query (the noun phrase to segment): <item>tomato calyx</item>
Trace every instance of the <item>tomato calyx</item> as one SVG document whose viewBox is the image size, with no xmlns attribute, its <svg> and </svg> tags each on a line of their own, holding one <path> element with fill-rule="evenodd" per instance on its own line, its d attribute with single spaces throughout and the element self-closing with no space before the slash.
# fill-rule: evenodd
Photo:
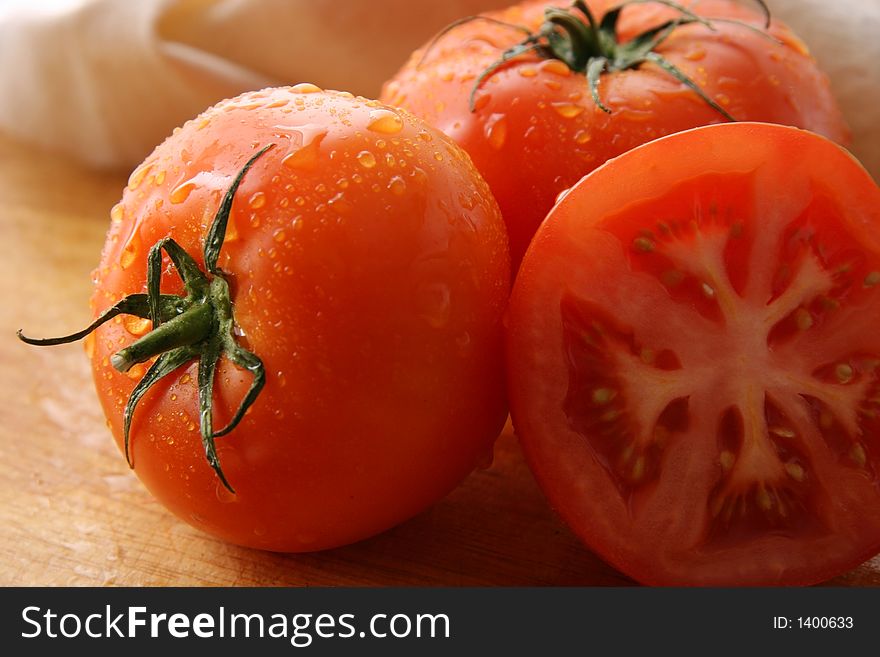
<svg viewBox="0 0 880 657">
<path fill-rule="evenodd" d="M 602 75 L 637 68 L 646 63 L 652 63 L 696 93 L 702 100 L 729 121 L 736 122 L 735 118 L 705 93 L 698 84 L 674 64 L 658 53 L 657 49 L 680 27 L 696 23 L 714 31 L 714 23 L 731 23 L 756 32 L 773 41 L 777 40 L 766 31 L 770 24 L 770 12 L 763 0 L 754 0 L 766 20 L 762 28 L 734 19 L 701 17 L 673 0 L 627 0 L 609 10 L 597 19 L 584 0 L 576 0 L 567 8 L 551 6 L 544 9 L 544 22 L 536 32 L 524 26 L 506 22 L 487 16 L 471 16 L 454 22 L 442 30 L 426 48 L 422 62 L 437 41 L 457 26 L 476 20 L 488 21 L 523 33 L 525 38 L 506 50 L 477 77 L 469 97 L 469 110 L 474 113 L 476 95 L 483 83 L 513 59 L 531 53 L 542 59 L 555 59 L 563 62 L 572 70 L 586 76 L 592 99 L 601 110 L 609 114 L 613 112 L 602 100 L 599 93 L 599 83 Z M 643 32 L 624 42 L 620 41 L 617 26 L 623 9 L 634 4 L 659 4 L 675 10 L 679 15 Z"/>
<path fill-rule="evenodd" d="M 150 248 L 147 263 L 147 292 L 127 296 L 101 314 L 91 325 L 79 332 L 56 338 L 38 339 L 27 337 L 19 330 L 16 335 L 25 343 L 37 346 L 49 346 L 77 341 L 114 317 L 125 314 L 151 320 L 152 330 L 110 357 L 111 365 L 120 372 L 126 372 L 136 364 L 156 358 L 129 396 L 123 414 L 124 451 L 127 462 L 133 467 L 129 447 L 131 422 L 136 406 L 150 388 L 161 379 L 192 360 L 198 360 L 198 378 L 200 431 L 207 460 L 225 488 L 234 493 L 220 466 L 214 439 L 229 433 L 237 426 L 262 389 L 265 382 L 265 369 L 259 357 L 238 344 L 234 333 L 235 321 L 228 281 L 217 264 L 235 194 L 244 176 L 258 158 L 275 144 L 269 144 L 256 153 L 239 171 L 223 198 L 206 236 L 203 251 L 205 270 L 171 237 L 164 238 Z M 229 423 L 217 432 L 213 428 L 213 385 L 216 367 L 221 355 L 252 374 L 252 383 Z M 162 254 L 164 250 L 185 287 L 185 296 L 161 294 Z"/>
</svg>

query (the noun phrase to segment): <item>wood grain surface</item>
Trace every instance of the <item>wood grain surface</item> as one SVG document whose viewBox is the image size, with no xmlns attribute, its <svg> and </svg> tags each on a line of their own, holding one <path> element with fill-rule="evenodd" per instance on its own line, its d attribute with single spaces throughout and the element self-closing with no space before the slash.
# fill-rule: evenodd
<svg viewBox="0 0 880 657">
<path fill-rule="evenodd" d="M 155 502 L 128 468 L 106 429 L 81 344 L 39 350 L 20 343 L 13 333 L 24 326 L 32 335 L 48 335 L 81 328 L 89 318 L 90 272 L 97 262 L 112 206 L 122 191 L 124 176 L 90 172 L 53 154 L 40 152 L 0 137 L 0 216 L 2 247 L 0 262 L 0 464 L 0 585 L 107 586 L 421 585 L 425 586 L 558 585 L 627 585 L 632 583 L 583 547 L 550 510 L 525 465 L 509 425 L 498 441 L 493 466 L 473 473 L 456 491 L 420 516 L 373 539 L 332 551 L 301 555 L 274 554 L 224 544 L 179 521 Z M 880 556 L 827 584 L 841 586 L 880 586 Z"/>
</svg>

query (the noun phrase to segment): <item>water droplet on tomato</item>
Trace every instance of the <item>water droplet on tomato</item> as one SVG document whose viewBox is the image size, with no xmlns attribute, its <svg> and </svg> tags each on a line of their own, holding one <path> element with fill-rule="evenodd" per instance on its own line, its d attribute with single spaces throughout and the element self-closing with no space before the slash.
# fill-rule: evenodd
<svg viewBox="0 0 880 657">
<path fill-rule="evenodd" d="M 322 93 L 324 91 L 319 87 L 310 83 L 300 83 L 291 87 L 290 90 L 292 93 L 301 94 Z"/>
<path fill-rule="evenodd" d="M 583 130 L 579 130 L 581 131 L 576 132 L 574 136 L 575 142 L 581 145 L 583 145 L 591 141 L 592 138 L 590 132 Z"/>
<path fill-rule="evenodd" d="M 124 216 L 124 206 L 120 203 L 116 203 L 113 207 L 110 212 L 110 218 L 113 223 L 120 223 Z"/>
<path fill-rule="evenodd" d="M 139 380 L 143 377 L 146 372 L 146 366 L 142 363 L 137 363 L 125 372 L 127 376 L 131 379 L 135 380 Z"/>
<path fill-rule="evenodd" d="M 536 68 L 532 66 L 520 66 L 517 70 L 519 75 L 526 78 L 531 78 L 537 76 L 538 73 Z"/>
<path fill-rule="evenodd" d="M 135 336 L 141 336 L 146 334 L 151 328 L 151 323 L 150 319 L 129 315 L 124 317 L 123 322 L 124 328 L 131 334 Z"/>
<path fill-rule="evenodd" d="M 507 121 L 504 114 L 497 113 L 490 115 L 485 125 L 484 132 L 491 147 L 496 150 L 500 150 L 503 146 L 507 137 Z"/>
<path fill-rule="evenodd" d="M 356 157 L 357 161 L 365 168 L 373 168 L 376 164 L 376 160 L 374 155 L 369 151 L 364 150 L 359 153 Z"/>
<path fill-rule="evenodd" d="M 485 92 L 476 96 L 473 107 L 475 111 L 480 111 L 488 105 L 491 100 L 491 94 Z"/>
<path fill-rule="evenodd" d="M 152 168 L 152 163 L 145 163 L 134 170 L 130 176 L 128 182 L 128 189 L 135 192 Z"/>
<path fill-rule="evenodd" d="M 154 175 L 154 183 L 157 187 L 164 183 L 166 176 L 166 172 L 163 170 Z"/>
<path fill-rule="evenodd" d="M 353 209 L 353 207 L 349 201 L 345 197 L 344 192 L 339 192 L 327 201 L 328 206 L 339 215 L 349 215 Z"/>
<path fill-rule="evenodd" d="M 400 116 L 395 112 L 389 109 L 378 109 L 370 111 L 370 118 L 367 129 L 373 132 L 390 135 L 399 133 L 403 128 L 403 122 Z"/>
<path fill-rule="evenodd" d="M 565 118 L 574 118 L 581 114 L 585 108 L 584 106 L 566 102 L 555 102 L 551 104 L 556 113 Z"/>
<path fill-rule="evenodd" d="M 388 189 L 394 194 L 399 196 L 405 194 L 406 190 L 406 184 L 403 178 L 399 176 L 395 176 L 391 178 L 388 184 Z"/>
<path fill-rule="evenodd" d="M 561 60 L 549 59 L 542 63 L 539 67 L 541 71 L 554 74 L 565 78 L 571 74 L 571 70 L 567 64 Z"/>
<path fill-rule="evenodd" d="M 178 204 L 185 201 L 196 186 L 195 179 L 190 179 L 180 184 L 172 190 L 169 195 L 169 199 L 172 204 Z"/>
<path fill-rule="evenodd" d="M 254 209 L 258 209 L 262 207 L 266 204 L 266 195 L 262 192 L 258 191 L 251 196 L 248 202 L 249 206 Z"/>
<path fill-rule="evenodd" d="M 685 56 L 686 59 L 692 61 L 699 61 L 705 58 L 706 54 L 706 50 L 700 46 L 696 46 L 686 53 Z"/>
<path fill-rule="evenodd" d="M 474 196 L 465 192 L 461 192 L 458 196 L 459 203 L 463 208 L 467 210 L 471 210 L 475 207 L 476 203 Z"/>
<path fill-rule="evenodd" d="M 423 185 L 427 183 L 428 177 L 426 172 L 422 168 L 418 167 L 414 167 L 410 173 L 410 177 L 419 185 Z"/>
<path fill-rule="evenodd" d="M 126 269 L 131 266 L 141 251 L 142 244 L 139 231 L 135 228 L 124 246 L 120 255 L 120 265 L 122 269 Z"/>
<path fill-rule="evenodd" d="M 313 124 L 306 124 L 301 126 L 289 127 L 291 131 L 300 137 L 294 141 L 294 150 L 285 156 L 282 160 L 282 164 L 288 167 L 296 169 L 311 168 L 317 164 L 320 151 L 320 144 L 328 132 L 325 127 Z"/>
</svg>

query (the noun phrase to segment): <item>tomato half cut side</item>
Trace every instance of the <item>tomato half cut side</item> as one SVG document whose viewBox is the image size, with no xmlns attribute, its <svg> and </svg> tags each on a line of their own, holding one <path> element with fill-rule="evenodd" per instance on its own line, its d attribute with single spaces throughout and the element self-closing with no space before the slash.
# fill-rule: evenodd
<svg viewBox="0 0 880 657">
<path fill-rule="evenodd" d="M 769 124 L 741 123 L 698 128 L 649 143 L 605 164 L 572 188 L 552 210 L 529 249 L 514 288 L 507 321 L 508 382 L 513 420 L 528 461 L 550 502 L 585 543 L 618 569 L 644 583 L 663 585 L 787 585 L 816 583 L 848 570 L 880 550 L 880 190 L 858 163 L 840 147 L 812 133 Z"/>
</svg>

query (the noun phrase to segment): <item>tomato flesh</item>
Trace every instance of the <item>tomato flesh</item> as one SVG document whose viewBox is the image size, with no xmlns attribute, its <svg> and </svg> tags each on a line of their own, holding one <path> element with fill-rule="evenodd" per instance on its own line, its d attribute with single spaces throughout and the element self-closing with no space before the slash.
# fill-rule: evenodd
<svg viewBox="0 0 880 657">
<path fill-rule="evenodd" d="M 552 211 L 529 250 L 514 289 L 508 319 L 509 386 L 513 419 L 532 467 L 553 504 L 587 544 L 625 572 L 648 584 L 786 584 L 822 581 L 880 550 L 880 268 L 880 192 L 864 171 L 838 147 L 813 134 L 764 124 L 734 124 L 694 130 L 654 142 L 608 163 L 573 188 Z"/>
</svg>

